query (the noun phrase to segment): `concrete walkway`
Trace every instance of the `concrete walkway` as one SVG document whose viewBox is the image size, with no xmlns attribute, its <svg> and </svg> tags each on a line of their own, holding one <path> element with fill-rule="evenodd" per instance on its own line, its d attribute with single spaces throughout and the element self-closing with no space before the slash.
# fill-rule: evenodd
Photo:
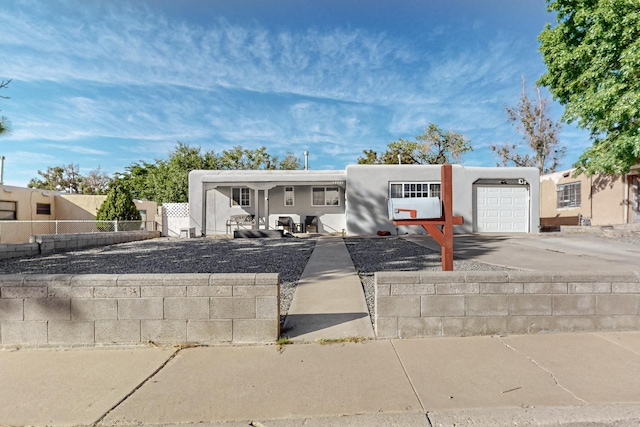
<svg viewBox="0 0 640 427">
<path fill-rule="evenodd" d="M 323 236 L 319 238 L 299 281 L 284 326 L 283 335 L 295 341 L 313 341 L 321 339 L 338 339 L 348 337 L 374 338 L 374 334 L 361 283 L 342 238 L 340 237 Z"/>
<path fill-rule="evenodd" d="M 508 234 L 494 235 L 488 234 L 454 235 L 454 256 L 473 260 L 490 264 L 535 271 L 563 272 L 568 271 L 633 271 L 640 272 L 640 246 L 622 242 L 584 235 L 563 235 L 552 233 L 536 235 L 532 234 Z M 406 235 L 406 240 L 440 251 L 440 246 L 428 235 Z"/>
<path fill-rule="evenodd" d="M 195 348 L 51 349 L 0 351 L 0 426 L 150 425 L 247 426 L 283 427 L 288 426 L 454 426 L 468 425 L 487 426 L 539 425 L 552 426 L 570 422 L 571 427 L 602 425 L 637 426 L 640 420 L 640 332 L 617 333 L 558 334 L 498 337 L 436 338 L 409 340 L 388 340 L 330 344 L 294 344 L 286 346 L 228 346 Z"/>
</svg>

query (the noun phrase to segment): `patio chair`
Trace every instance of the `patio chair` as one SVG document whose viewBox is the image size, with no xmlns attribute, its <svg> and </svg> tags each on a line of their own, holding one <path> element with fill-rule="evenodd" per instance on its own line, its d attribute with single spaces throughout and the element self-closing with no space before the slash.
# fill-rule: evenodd
<svg viewBox="0 0 640 427">
<path fill-rule="evenodd" d="M 284 231 L 285 228 L 289 233 L 293 233 L 296 232 L 295 226 L 294 222 L 292 218 L 287 216 L 283 216 L 279 217 L 276 223 L 276 227 L 282 227 Z"/>
<path fill-rule="evenodd" d="M 306 216 L 305 219 L 305 228 L 306 232 L 317 232 L 318 230 L 318 220 L 317 216 Z"/>
</svg>

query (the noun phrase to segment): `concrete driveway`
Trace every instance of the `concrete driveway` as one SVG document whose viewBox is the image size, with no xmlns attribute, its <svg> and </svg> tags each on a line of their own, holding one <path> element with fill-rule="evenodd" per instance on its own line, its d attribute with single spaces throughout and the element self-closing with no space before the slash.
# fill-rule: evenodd
<svg viewBox="0 0 640 427">
<path fill-rule="evenodd" d="M 553 234 L 474 234 L 454 235 L 454 256 L 478 261 L 490 264 L 528 270 L 560 272 L 573 271 L 634 271 L 640 273 L 640 245 L 622 242 L 610 239 L 593 236 L 575 235 Z M 410 241 L 440 251 L 440 246 L 428 235 L 408 235 L 404 238 Z"/>
</svg>

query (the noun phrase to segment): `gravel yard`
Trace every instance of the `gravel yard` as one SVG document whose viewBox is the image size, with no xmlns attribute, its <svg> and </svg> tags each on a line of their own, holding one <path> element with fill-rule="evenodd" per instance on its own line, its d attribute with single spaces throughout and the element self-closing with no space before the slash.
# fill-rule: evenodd
<svg viewBox="0 0 640 427">
<path fill-rule="evenodd" d="M 26 273 L 31 274 L 95 274 L 156 273 L 249 273 L 254 272 L 281 273 L 281 313 L 288 312 L 298 281 L 316 244 L 316 238 L 298 239 L 189 239 L 183 240 L 160 238 L 156 239 L 29 258 L 0 260 L 0 274 Z M 377 271 L 395 271 L 441 270 L 440 253 L 397 237 L 347 237 L 344 241 L 361 279 L 369 311 L 373 314 L 374 286 L 373 274 Z M 474 270 L 508 270 L 506 268 L 464 259 L 454 259 L 454 271 Z M 640 244 L 640 234 L 631 236 L 602 237 L 628 243 Z"/>
<path fill-rule="evenodd" d="M 296 286 L 316 243 L 316 239 L 191 239 L 181 240 L 161 238 L 29 258 L 0 260 L 0 274 L 24 273 L 31 274 L 92 274 L 163 273 L 280 273 L 281 281 L 281 310 L 283 314 L 288 311 Z"/>
<path fill-rule="evenodd" d="M 418 271 L 429 270 L 442 271 L 441 254 L 430 249 L 405 240 L 399 237 L 383 237 L 357 238 L 345 238 L 345 243 L 355 267 L 360 276 L 370 314 L 373 317 L 374 297 L 374 273 L 382 271 Z M 469 260 L 454 258 L 454 271 L 484 270 L 509 270 L 509 268 L 491 265 Z"/>
</svg>

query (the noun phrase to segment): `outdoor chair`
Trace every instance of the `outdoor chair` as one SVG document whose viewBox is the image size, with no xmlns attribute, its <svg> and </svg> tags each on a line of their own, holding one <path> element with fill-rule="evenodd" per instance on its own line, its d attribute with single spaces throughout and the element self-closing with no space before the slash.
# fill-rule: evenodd
<svg viewBox="0 0 640 427">
<path fill-rule="evenodd" d="M 276 223 L 276 228 L 281 227 L 291 233 L 297 232 L 296 231 L 296 229 L 295 224 L 292 218 L 287 216 L 285 217 L 279 217 Z"/>
<path fill-rule="evenodd" d="M 318 220 L 317 216 L 306 216 L 305 219 L 305 228 L 306 232 L 317 232 L 318 230 Z"/>
</svg>

